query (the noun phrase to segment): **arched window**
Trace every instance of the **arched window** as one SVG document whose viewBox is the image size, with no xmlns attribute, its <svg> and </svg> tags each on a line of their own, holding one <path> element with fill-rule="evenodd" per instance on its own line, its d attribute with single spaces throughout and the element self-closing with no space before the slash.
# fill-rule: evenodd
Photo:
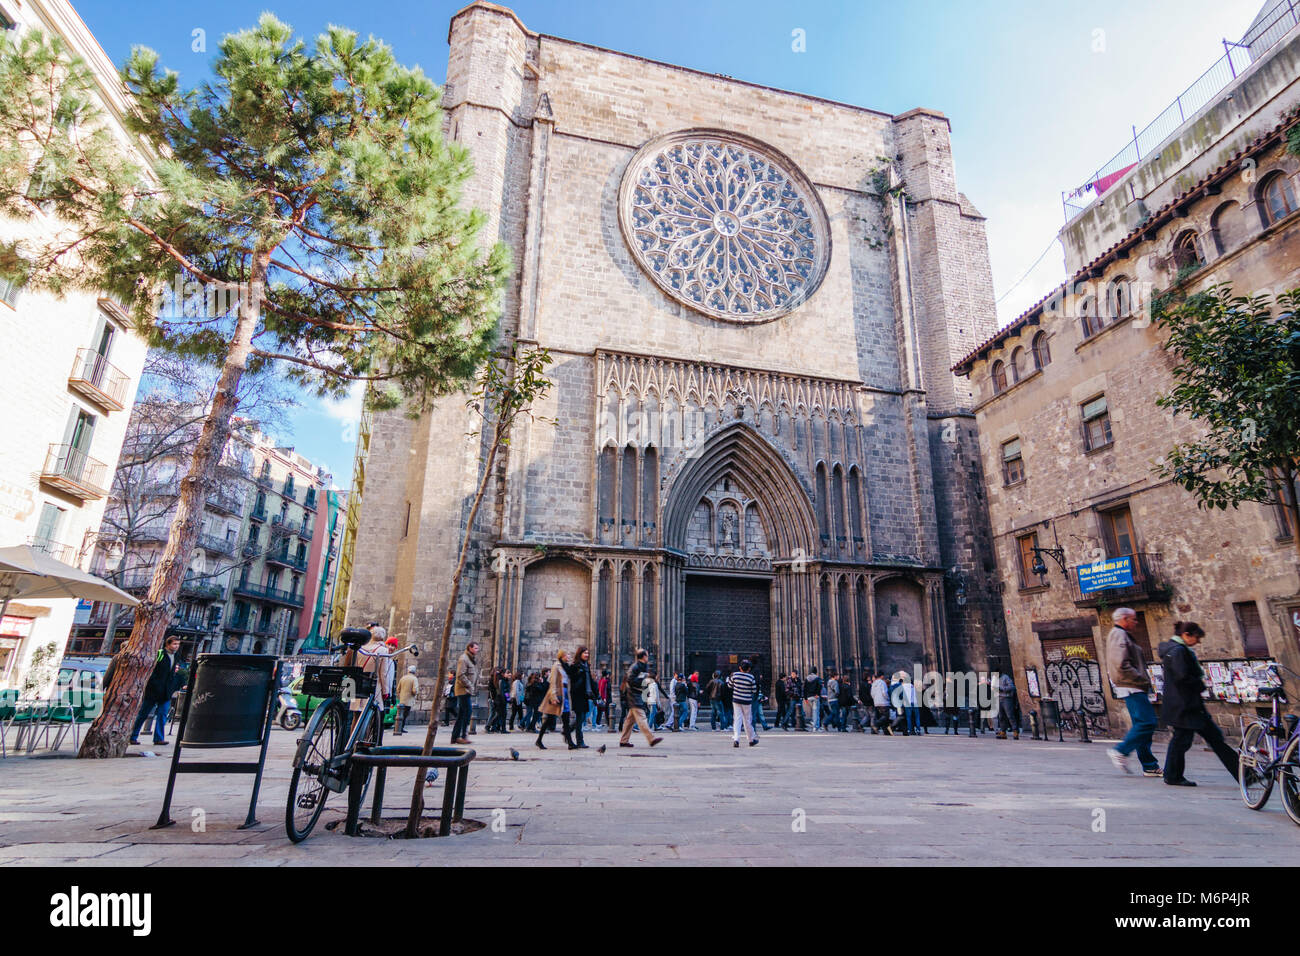
<svg viewBox="0 0 1300 956">
<path fill-rule="evenodd" d="M 1195 231 L 1189 229 L 1181 233 L 1175 241 L 1172 254 L 1172 264 L 1176 273 L 1195 270 L 1205 264 L 1205 260 L 1202 254 L 1200 239 Z"/>
<path fill-rule="evenodd" d="M 1281 173 L 1275 173 L 1263 182 L 1259 193 L 1262 200 L 1261 213 L 1265 226 L 1279 221 L 1297 209 L 1295 191 L 1290 178 Z"/>
<path fill-rule="evenodd" d="M 1230 201 L 1224 203 L 1216 209 L 1211 218 L 1211 231 L 1218 254 L 1222 255 L 1237 247 L 1244 240 L 1246 233 L 1245 222 L 1241 207 L 1236 201 Z"/>
<path fill-rule="evenodd" d="M 1039 331 L 1034 337 L 1032 341 L 1032 350 L 1036 369 L 1041 369 L 1050 364 L 1051 359 L 1047 333 L 1043 331 Z"/>
<path fill-rule="evenodd" d="M 1097 308 L 1095 299 L 1088 297 L 1082 300 L 1080 304 L 1080 317 L 1083 333 L 1085 339 L 1094 335 L 1104 327 L 1104 319 Z"/>
<path fill-rule="evenodd" d="M 992 377 L 994 393 L 999 393 L 1005 390 L 1007 386 L 1006 370 L 1003 362 L 999 360 L 995 362 L 992 368 Z"/>
<path fill-rule="evenodd" d="M 1131 293 L 1128 278 L 1120 276 L 1110 282 L 1107 288 L 1107 301 L 1108 315 L 1112 321 L 1128 316 L 1132 310 Z"/>
<path fill-rule="evenodd" d="M 1012 353 L 1010 360 L 1011 381 L 1013 384 L 1019 381 L 1023 376 L 1025 370 L 1024 355 L 1024 349 L 1018 346 Z"/>
</svg>

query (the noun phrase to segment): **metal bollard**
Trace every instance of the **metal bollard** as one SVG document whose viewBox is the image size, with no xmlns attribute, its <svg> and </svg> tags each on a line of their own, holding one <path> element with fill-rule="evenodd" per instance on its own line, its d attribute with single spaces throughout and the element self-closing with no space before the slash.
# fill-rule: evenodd
<svg viewBox="0 0 1300 956">
<path fill-rule="evenodd" d="M 1032 739 L 1036 740 L 1045 739 L 1040 735 L 1039 728 L 1039 717 L 1037 711 L 1030 711 L 1030 719 L 1033 732 Z"/>
</svg>

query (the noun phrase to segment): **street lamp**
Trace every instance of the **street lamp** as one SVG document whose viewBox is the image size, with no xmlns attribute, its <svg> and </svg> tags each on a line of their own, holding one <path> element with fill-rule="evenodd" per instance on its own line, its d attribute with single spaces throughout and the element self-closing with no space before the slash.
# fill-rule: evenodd
<svg viewBox="0 0 1300 956">
<path fill-rule="evenodd" d="M 1042 577 L 1048 573 L 1048 569 L 1042 555 L 1050 556 L 1059 566 L 1063 576 L 1068 580 L 1069 576 L 1065 560 L 1064 548 L 1043 548 L 1034 546 L 1032 549 L 1034 560 L 1031 571 L 1034 575 Z"/>
</svg>

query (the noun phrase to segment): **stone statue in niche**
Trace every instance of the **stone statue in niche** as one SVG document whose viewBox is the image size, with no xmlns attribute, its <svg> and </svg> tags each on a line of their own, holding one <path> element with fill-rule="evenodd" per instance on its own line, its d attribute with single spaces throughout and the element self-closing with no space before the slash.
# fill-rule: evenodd
<svg viewBox="0 0 1300 956">
<path fill-rule="evenodd" d="M 733 509 L 723 509 L 720 519 L 720 528 L 719 547 L 737 547 L 736 518 Z"/>
</svg>

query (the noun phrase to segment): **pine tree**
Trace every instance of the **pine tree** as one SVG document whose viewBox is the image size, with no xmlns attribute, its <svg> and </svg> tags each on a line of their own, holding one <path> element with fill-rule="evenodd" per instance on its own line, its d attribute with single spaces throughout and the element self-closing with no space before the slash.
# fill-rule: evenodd
<svg viewBox="0 0 1300 956">
<path fill-rule="evenodd" d="M 444 140 L 439 89 L 420 70 L 399 66 L 387 45 L 332 26 L 309 49 L 286 25 L 264 13 L 256 27 L 223 38 L 208 82 L 183 90 L 175 72 L 160 70 L 156 52 L 136 47 L 121 74 L 133 101 L 126 123 L 139 144 L 115 136 L 99 104 L 92 75 L 58 40 L 33 32 L 0 43 L 0 214 L 22 218 L 44 208 L 61 224 L 52 238 L 0 243 L 0 275 L 57 293 L 74 288 L 98 289 L 122 303 L 152 347 L 206 361 L 219 370 L 218 384 L 186 478 L 168 541 L 100 714 L 86 735 L 81 756 L 121 756 L 143 688 L 171 617 L 245 373 L 275 372 L 321 396 L 340 396 L 352 381 L 369 380 L 372 408 L 420 407 L 465 385 L 491 351 L 509 264 L 504 247 L 479 240 L 485 217 L 461 204 L 461 187 L 472 171 L 467 151 Z"/>
</svg>

